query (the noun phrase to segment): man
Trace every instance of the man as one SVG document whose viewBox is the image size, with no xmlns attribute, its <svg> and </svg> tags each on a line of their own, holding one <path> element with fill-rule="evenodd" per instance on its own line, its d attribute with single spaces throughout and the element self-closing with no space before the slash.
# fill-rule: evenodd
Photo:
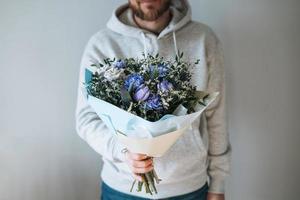
<svg viewBox="0 0 300 200">
<path fill-rule="evenodd" d="M 102 182 L 102 199 L 159 199 L 168 198 L 173 199 L 224 200 L 225 186 L 225 179 L 230 173 L 231 147 L 225 121 L 225 92 L 224 73 L 222 52 L 219 40 L 208 26 L 191 20 L 191 9 L 187 0 L 129 0 L 128 4 L 124 4 L 114 11 L 112 16 L 108 22 L 106 28 L 101 30 L 92 36 L 86 46 L 82 57 L 80 75 L 76 116 L 76 122 L 78 134 L 96 151 L 102 156 L 104 163 L 101 174 Z M 190 60 L 200 59 L 200 63 L 194 68 L 192 82 L 196 85 L 198 90 L 213 91 L 219 91 L 220 95 L 193 124 L 191 129 L 181 136 L 178 140 L 163 157 L 152 159 L 144 155 L 124 150 L 124 146 L 118 141 L 88 104 L 85 97 L 81 92 L 85 68 L 95 61 L 101 61 L 107 57 L 114 58 L 136 57 L 141 56 L 143 52 L 155 55 L 157 53 L 168 59 L 172 59 L 178 50 L 184 53 L 184 58 Z M 128 192 L 133 179 L 142 180 L 138 173 L 144 173 L 153 170 L 153 165 L 162 182 L 157 185 L 158 194 L 151 197 L 143 192 Z M 208 148 L 205 144 L 204 135 L 208 136 Z"/>
</svg>

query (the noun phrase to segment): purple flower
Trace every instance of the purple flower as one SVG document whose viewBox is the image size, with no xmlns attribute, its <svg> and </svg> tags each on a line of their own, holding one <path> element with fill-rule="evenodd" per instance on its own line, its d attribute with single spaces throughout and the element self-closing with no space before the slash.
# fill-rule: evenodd
<svg viewBox="0 0 300 200">
<path fill-rule="evenodd" d="M 163 108 L 163 106 L 159 95 L 154 94 L 150 94 L 146 102 L 146 108 L 150 110 L 154 110 L 161 111 Z"/>
<path fill-rule="evenodd" d="M 139 74 L 132 74 L 128 76 L 124 83 L 125 88 L 129 91 L 134 90 L 144 83 L 144 81 L 143 77 Z"/>
<path fill-rule="evenodd" d="M 164 92 L 168 92 L 169 90 L 173 89 L 173 87 L 172 83 L 171 83 L 166 80 L 164 80 L 158 84 L 157 85 L 157 89 L 164 93 Z"/>
<path fill-rule="evenodd" d="M 141 85 L 137 88 L 133 98 L 137 101 L 144 101 L 148 98 L 150 94 L 150 90 L 149 89 L 146 85 L 143 84 Z"/>
<path fill-rule="evenodd" d="M 126 64 L 124 60 L 119 59 L 119 60 L 114 63 L 114 67 L 118 68 L 116 69 L 121 69 L 126 67 Z"/>
</svg>

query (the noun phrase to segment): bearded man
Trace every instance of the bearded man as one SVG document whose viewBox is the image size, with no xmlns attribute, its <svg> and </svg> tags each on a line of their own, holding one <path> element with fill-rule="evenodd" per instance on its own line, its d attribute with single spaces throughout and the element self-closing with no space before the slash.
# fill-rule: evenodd
<svg viewBox="0 0 300 200">
<path fill-rule="evenodd" d="M 105 28 L 92 35 L 86 46 L 81 61 L 76 114 L 76 126 L 78 134 L 97 152 L 101 155 L 104 163 L 101 173 L 102 185 L 101 200 L 127 200 L 160 199 L 187 200 L 225 200 L 225 179 L 230 173 L 231 146 L 227 129 L 225 117 L 225 87 L 222 48 L 219 40 L 211 29 L 207 25 L 191 20 L 191 8 L 187 0 L 131 0 L 115 9 Z M 85 68 L 89 66 L 95 61 L 101 61 L 106 57 L 114 58 L 139 57 L 142 52 L 154 55 L 158 54 L 171 60 L 178 51 L 184 52 L 184 59 L 191 60 L 200 59 L 200 63 L 194 68 L 192 80 L 197 89 L 210 92 L 219 91 L 219 95 L 216 99 L 198 119 L 194 121 L 190 129 L 180 137 L 176 143 L 161 157 L 152 159 L 146 155 L 124 150 L 124 146 L 117 140 L 89 105 L 85 97 L 81 92 L 81 84 L 84 79 Z M 163 181 L 156 185 L 158 193 L 152 196 L 142 192 L 129 191 L 133 178 L 142 181 L 140 174 L 152 171 L 154 162 L 157 174 Z"/>
</svg>

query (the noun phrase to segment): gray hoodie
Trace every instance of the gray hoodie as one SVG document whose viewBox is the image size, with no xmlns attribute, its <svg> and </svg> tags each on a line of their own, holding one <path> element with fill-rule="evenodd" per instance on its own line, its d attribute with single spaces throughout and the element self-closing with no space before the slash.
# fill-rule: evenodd
<svg viewBox="0 0 300 200">
<path fill-rule="evenodd" d="M 126 3 L 114 11 L 105 28 L 92 35 L 86 46 L 81 60 L 76 113 L 76 128 L 79 135 L 85 141 L 97 152 L 101 155 L 104 163 L 101 173 L 102 180 L 111 187 L 121 192 L 153 199 L 170 197 L 188 193 L 201 188 L 207 180 L 209 184 L 209 192 L 218 193 L 225 193 L 225 179 L 230 173 L 231 147 L 225 119 L 225 92 L 224 71 L 222 50 L 220 42 L 212 30 L 206 25 L 191 20 L 191 9 L 187 0 L 171 0 L 172 21 L 157 35 L 139 28 L 134 22 L 131 10 Z M 92 63 L 96 61 L 102 62 L 104 58 L 109 57 L 123 58 L 128 57 L 141 57 L 143 52 L 154 54 L 158 53 L 168 59 L 173 59 L 177 50 L 184 52 L 184 59 L 192 61 L 200 59 L 200 64 L 193 69 L 192 83 L 200 90 L 213 91 L 219 91 L 220 95 L 192 125 L 190 129 L 185 133 L 178 140 L 166 153 L 163 157 L 154 158 L 154 166 L 158 176 L 163 180 L 157 185 L 158 195 L 151 196 L 143 192 L 129 191 L 133 178 L 131 171 L 124 161 L 124 155 L 120 152 L 124 147 L 115 137 L 88 104 L 85 97 L 81 92 L 85 69 Z"/>
</svg>

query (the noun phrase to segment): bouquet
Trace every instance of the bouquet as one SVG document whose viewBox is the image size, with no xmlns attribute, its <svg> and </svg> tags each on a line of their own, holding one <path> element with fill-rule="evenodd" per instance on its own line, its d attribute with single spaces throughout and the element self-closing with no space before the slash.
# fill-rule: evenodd
<svg viewBox="0 0 300 200">
<path fill-rule="evenodd" d="M 190 70 L 199 63 L 199 59 L 193 63 L 183 61 L 183 53 L 178 52 L 174 60 L 167 60 L 157 54 L 155 56 L 143 54 L 143 58 L 133 58 L 117 59 L 105 58 L 102 63 L 98 62 L 94 63 L 85 70 L 85 91 L 87 92 L 88 102 L 94 109 L 97 114 L 122 143 L 131 151 L 137 153 L 142 153 L 152 157 L 158 157 L 163 155 L 190 126 L 191 124 L 217 96 L 219 92 L 209 93 L 202 91 L 197 91 L 195 86 L 191 85 L 191 80 L 192 74 Z M 141 174 L 143 181 L 138 181 L 138 187 L 137 191 L 141 191 L 144 185 L 146 193 L 152 194 L 157 192 L 155 184 L 157 184 L 161 181 L 154 170 L 145 174 Z M 130 190 L 131 192 L 137 180 L 134 180 Z"/>
</svg>

